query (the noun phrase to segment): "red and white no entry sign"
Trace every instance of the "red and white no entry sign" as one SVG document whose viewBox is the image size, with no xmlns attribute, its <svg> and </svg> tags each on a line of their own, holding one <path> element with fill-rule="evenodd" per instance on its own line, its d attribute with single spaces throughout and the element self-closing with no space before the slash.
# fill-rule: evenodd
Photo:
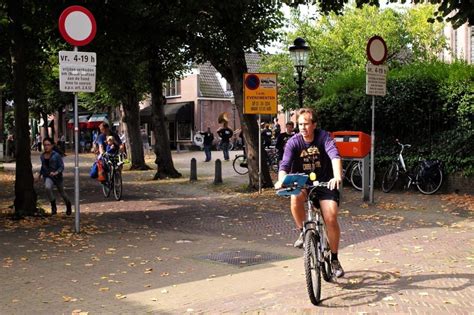
<svg viewBox="0 0 474 315">
<path fill-rule="evenodd" d="M 374 65 L 379 65 L 383 63 L 386 59 L 388 50 L 387 51 L 387 46 L 383 38 L 379 36 L 374 36 L 369 39 L 366 49 L 367 55 L 367 56 L 370 62 Z"/>
<path fill-rule="evenodd" d="M 59 29 L 62 36 L 69 44 L 76 46 L 83 46 L 88 44 L 95 37 L 96 31 L 96 22 L 94 17 L 89 10 L 81 6 L 74 5 L 67 8 L 63 11 L 59 19 Z"/>
</svg>

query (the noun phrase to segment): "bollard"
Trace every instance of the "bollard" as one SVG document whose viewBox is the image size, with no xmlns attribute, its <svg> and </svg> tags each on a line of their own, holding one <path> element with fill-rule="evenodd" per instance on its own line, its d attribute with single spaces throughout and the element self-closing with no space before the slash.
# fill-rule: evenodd
<svg viewBox="0 0 474 315">
<path fill-rule="evenodd" d="M 191 160 L 191 168 L 190 177 L 190 181 L 197 181 L 197 165 L 196 160 L 197 159 L 193 158 Z"/>
<path fill-rule="evenodd" d="M 220 158 L 215 161 L 215 174 L 214 183 L 215 185 L 220 184 L 223 182 L 222 179 L 222 166 Z"/>
</svg>

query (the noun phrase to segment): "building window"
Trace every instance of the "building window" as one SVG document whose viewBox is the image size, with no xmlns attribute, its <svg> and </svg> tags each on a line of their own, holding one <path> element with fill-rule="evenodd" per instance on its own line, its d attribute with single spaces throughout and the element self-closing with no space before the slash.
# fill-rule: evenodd
<svg viewBox="0 0 474 315">
<path fill-rule="evenodd" d="M 187 122 L 178 122 L 178 140 L 191 140 L 191 134 L 192 132 L 191 127 L 191 123 Z"/>
<path fill-rule="evenodd" d="M 172 96 L 177 96 L 181 95 L 181 80 L 179 79 L 174 79 L 170 81 L 166 83 L 165 82 L 163 94 L 167 97 Z"/>
</svg>

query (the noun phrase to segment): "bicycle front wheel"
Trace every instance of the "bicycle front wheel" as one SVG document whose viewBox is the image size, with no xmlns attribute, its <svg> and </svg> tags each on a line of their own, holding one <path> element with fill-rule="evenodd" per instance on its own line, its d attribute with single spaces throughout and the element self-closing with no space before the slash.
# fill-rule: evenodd
<svg viewBox="0 0 474 315">
<path fill-rule="evenodd" d="M 106 198 L 110 196 L 112 180 L 110 171 L 109 173 L 108 171 L 106 174 L 106 181 L 101 183 L 102 185 L 102 189 L 104 197 L 106 197 Z"/>
<path fill-rule="evenodd" d="M 361 166 L 362 162 L 358 162 L 353 166 L 351 170 L 350 179 L 352 186 L 356 189 L 360 191 L 362 190 L 362 168 Z"/>
<path fill-rule="evenodd" d="M 428 195 L 433 194 L 439 190 L 442 184 L 443 180 L 443 174 L 441 168 L 438 167 L 434 169 L 424 172 L 420 170 L 416 176 L 417 187 L 420 192 Z"/>
<path fill-rule="evenodd" d="M 122 195 L 122 179 L 121 172 L 119 171 L 115 171 L 114 176 L 114 188 L 113 186 L 114 196 L 117 201 L 118 201 L 121 199 Z"/>
<path fill-rule="evenodd" d="M 395 185 L 398 179 L 399 175 L 399 168 L 397 163 L 393 162 L 384 174 L 382 184 L 382 188 L 383 192 L 387 193 L 391 191 Z"/>
<path fill-rule="evenodd" d="M 233 163 L 233 167 L 236 173 L 237 173 L 240 175 L 244 175 L 248 173 L 248 169 L 247 158 L 243 155 L 237 155 L 234 159 Z"/>
<path fill-rule="evenodd" d="M 307 291 L 312 304 L 317 305 L 320 303 L 321 297 L 321 273 L 320 266 L 318 261 L 319 239 L 316 234 L 314 230 L 308 230 L 305 235 L 304 262 L 305 272 Z"/>
</svg>

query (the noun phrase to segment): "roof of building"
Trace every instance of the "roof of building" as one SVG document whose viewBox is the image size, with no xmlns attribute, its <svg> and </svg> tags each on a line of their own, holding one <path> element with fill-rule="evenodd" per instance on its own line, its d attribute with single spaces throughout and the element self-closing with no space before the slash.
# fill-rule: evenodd
<svg viewBox="0 0 474 315">
<path fill-rule="evenodd" d="M 210 62 L 206 62 L 206 63 L 198 65 L 199 71 L 199 97 L 220 98 L 231 98 L 233 95 L 232 91 L 225 91 L 219 81 L 219 77 L 215 75 L 219 73 L 211 64 Z M 261 59 L 260 55 L 257 53 L 246 53 L 245 56 L 249 73 L 250 72 L 258 72 L 259 67 L 259 63 Z"/>
</svg>

